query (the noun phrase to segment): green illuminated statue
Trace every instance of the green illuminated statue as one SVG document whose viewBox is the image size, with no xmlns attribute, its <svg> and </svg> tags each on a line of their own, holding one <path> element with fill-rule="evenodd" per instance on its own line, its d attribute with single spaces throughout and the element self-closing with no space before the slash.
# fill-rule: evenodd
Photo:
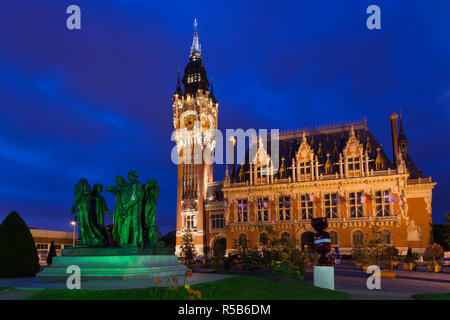
<svg viewBox="0 0 450 320">
<path fill-rule="evenodd" d="M 74 191 L 74 202 L 72 208 L 72 214 L 76 214 L 74 219 L 78 224 L 79 236 L 81 240 L 82 244 L 89 245 L 93 245 L 95 241 L 93 240 L 95 237 L 93 230 L 92 232 L 90 217 L 89 219 L 90 210 L 91 192 L 91 188 L 86 179 L 82 178 L 75 186 Z"/>
<path fill-rule="evenodd" d="M 129 227 L 128 233 L 125 237 L 128 238 L 128 244 L 134 246 L 143 246 L 142 228 L 141 221 L 141 217 L 143 202 L 144 192 L 142 187 L 140 183 L 137 179 L 138 175 L 136 171 L 131 171 L 128 175 L 129 182 L 127 188 L 125 203 L 123 204 L 123 208 L 125 215 L 125 219 L 129 221 L 128 227 Z"/>
<path fill-rule="evenodd" d="M 128 183 L 122 176 L 118 175 L 115 179 L 116 185 L 105 189 L 116 196 L 116 201 L 113 215 L 113 232 L 112 236 L 115 246 L 126 247 L 151 247 L 161 245 L 160 241 L 161 237 L 159 230 L 156 224 L 156 204 L 160 189 L 155 179 L 148 180 L 144 187 L 140 183 L 137 179 L 139 175 L 134 170 L 128 173 Z M 96 184 L 92 191 L 86 179 L 81 179 L 75 186 L 75 198 L 71 213 L 77 213 L 76 220 L 78 222 L 79 236 L 83 245 L 88 246 L 103 246 L 108 244 L 108 240 L 104 223 L 104 214 L 112 215 L 108 210 L 104 197 L 100 195 L 103 189 L 102 184 Z"/>
<path fill-rule="evenodd" d="M 127 235 L 129 227 L 128 226 L 129 222 L 126 218 L 124 209 L 123 208 L 126 199 L 127 187 L 127 182 L 122 176 L 118 175 L 115 179 L 117 186 L 108 187 L 106 190 L 112 193 L 116 196 L 115 210 L 113 216 L 113 239 L 116 244 L 120 245 L 124 245 L 128 244 L 128 239 Z"/>
<path fill-rule="evenodd" d="M 154 246 L 157 242 L 160 235 L 158 228 L 156 224 L 156 204 L 160 189 L 155 179 L 151 179 L 147 181 L 144 187 L 145 194 L 144 197 L 144 207 L 142 220 L 144 239 L 144 246 Z"/>
<path fill-rule="evenodd" d="M 106 214 L 111 215 L 107 207 L 104 197 L 100 195 L 104 187 L 100 184 L 95 184 L 92 191 L 91 195 L 90 212 L 90 222 L 92 231 L 95 237 L 93 245 L 104 245 L 108 243 L 107 239 L 106 230 L 104 224 L 104 215 Z"/>
</svg>

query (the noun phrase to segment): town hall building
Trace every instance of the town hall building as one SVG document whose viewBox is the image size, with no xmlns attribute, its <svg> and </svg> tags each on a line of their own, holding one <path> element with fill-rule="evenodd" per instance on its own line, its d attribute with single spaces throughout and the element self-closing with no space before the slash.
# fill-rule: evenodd
<svg viewBox="0 0 450 320">
<path fill-rule="evenodd" d="M 215 149 L 215 138 L 209 133 L 217 127 L 219 105 L 207 76 L 195 24 L 195 31 L 189 59 L 180 84 L 180 74 L 173 98 L 173 119 L 178 153 L 176 254 L 180 256 L 184 233 L 190 233 L 193 237 L 196 253 L 200 255 L 213 255 L 216 249 L 225 246 L 227 254 L 234 250 L 236 242 L 247 243 L 250 248 L 260 248 L 270 241 L 283 238 L 294 246 L 305 248 L 311 246 L 313 231 L 310 222 L 314 217 L 327 217 L 329 224 L 328 230 L 333 247 L 338 247 L 341 253 L 350 253 L 355 241 L 369 238 L 372 226 L 378 226 L 383 233 L 387 242 L 396 247 L 404 254 L 409 247 L 418 252 L 423 252 L 430 242 L 432 215 L 432 190 L 436 184 L 417 167 L 408 151 L 408 142 L 401 117 L 394 113 L 389 118 L 393 155 L 391 160 L 368 128 L 366 120 L 319 128 L 281 132 L 279 136 L 279 164 L 276 171 L 270 158 L 270 145 L 258 144 L 255 159 L 249 159 L 249 155 L 237 166 L 227 166 L 225 175 L 221 181 L 213 181 L 213 164 L 190 161 L 195 155 L 194 149 L 200 148 L 203 154 L 212 155 Z M 200 130 L 194 130 L 195 124 L 200 124 Z"/>
</svg>

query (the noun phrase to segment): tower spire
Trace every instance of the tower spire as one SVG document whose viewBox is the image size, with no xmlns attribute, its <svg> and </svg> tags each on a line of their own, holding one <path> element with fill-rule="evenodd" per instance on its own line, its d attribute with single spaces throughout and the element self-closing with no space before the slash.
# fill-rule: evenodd
<svg viewBox="0 0 450 320">
<path fill-rule="evenodd" d="M 194 34 L 192 46 L 191 45 L 190 57 L 195 59 L 196 58 L 201 58 L 201 48 L 198 37 L 197 30 L 198 22 L 197 24 L 197 20 L 195 17 L 194 24 Z"/>
<path fill-rule="evenodd" d="M 178 69 L 177 71 L 178 77 L 176 89 L 174 94 L 177 94 L 180 98 L 183 95 L 180 82 L 180 70 Z"/>
</svg>

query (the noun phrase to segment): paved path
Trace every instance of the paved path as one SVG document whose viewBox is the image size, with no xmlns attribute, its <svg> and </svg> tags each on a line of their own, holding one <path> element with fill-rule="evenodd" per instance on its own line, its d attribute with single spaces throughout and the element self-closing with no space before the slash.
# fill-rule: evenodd
<svg viewBox="0 0 450 320">
<path fill-rule="evenodd" d="M 442 273 L 435 273 L 420 270 L 427 270 L 422 267 L 417 271 L 393 270 L 397 274 L 396 278 L 381 278 L 381 290 L 371 290 L 367 289 L 366 283 L 369 276 L 366 272 L 357 268 L 349 261 L 343 261 L 343 264 L 335 266 L 335 290 L 344 291 L 350 293 L 354 299 L 411 299 L 411 295 L 423 293 L 450 293 L 450 270 L 447 266 Z M 308 270 L 309 276 L 309 281 L 312 282 L 312 270 Z"/>
</svg>

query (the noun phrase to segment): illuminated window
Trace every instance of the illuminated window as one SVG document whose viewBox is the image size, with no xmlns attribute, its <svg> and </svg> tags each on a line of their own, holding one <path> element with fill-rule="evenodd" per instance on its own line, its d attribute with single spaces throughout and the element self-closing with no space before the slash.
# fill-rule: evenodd
<svg viewBox="0 0 450 320">
<path fill-rule="evenodd" d="M 269 204 L 267 196 L 266 198 L 259 198 L 258 201 L 258 221 L 268 221 L 269 213 Z"/>
<path fill-rule="evenodd" d="M 333 193 L 334 194 L 325 194 L 324 200 L 325 199 L 324 203 L 325 213 L 327 218 L 336 218 L 338 217 L 337 210 L 337 194 Z"/>
<path fill-rule="evenodd" d="M 225 225 L 225 223 L 224 214 L 211 214 L 211 228 L 214 229 L 223 229 Z"/>
<path fill-rule="evenodd" d="M 290 220 L 290 197 L 279 197 L 279 219 L 282 220 Z"/>
<path fill-rule="evenodd" d="M 238 222 L 247 222 L 248 220 L 248 204 L 247 199 L 237 200 L 238 219 Z"/>
<path fill-rule="evenodd" d="M 384 190 L 386 191 L 376 191 L 375 194 L 375 200 L 376 214 L 378 217 L 389 216 L 390 216 L 390 209 L 389 200 L 390 194 L 388 190 Z"/>
<path fill-rule="evenodd" d="M 301 207 L 302 219 L 312 219 L 313 217 L 313 202 L 308 200 L 306 196 L 307 195 L 303 195 L 302 194 L 300 204 L 301 202 Z"/>
<path fill-rule="evenodd" d="M 309 180 L 311 177 L 311 162 L 309 161 L 298 162 L 299 170 L 299 180 Z"/>
<path fill-rule="evenodd" d="M 187 215 L 186 218 L 186 229 L 189 230 L 194 230 L 196 228 L 194 216 L 192 215 Z"/>
<path fill-rule="evenodd" d="M 363 217 L 363 205 L 361 200 L 362 194 L 362 192 L 354 192 L 349 194 L 350 212 L 350 217 L 352 218 L 356 218 Z"/>
</svg>

